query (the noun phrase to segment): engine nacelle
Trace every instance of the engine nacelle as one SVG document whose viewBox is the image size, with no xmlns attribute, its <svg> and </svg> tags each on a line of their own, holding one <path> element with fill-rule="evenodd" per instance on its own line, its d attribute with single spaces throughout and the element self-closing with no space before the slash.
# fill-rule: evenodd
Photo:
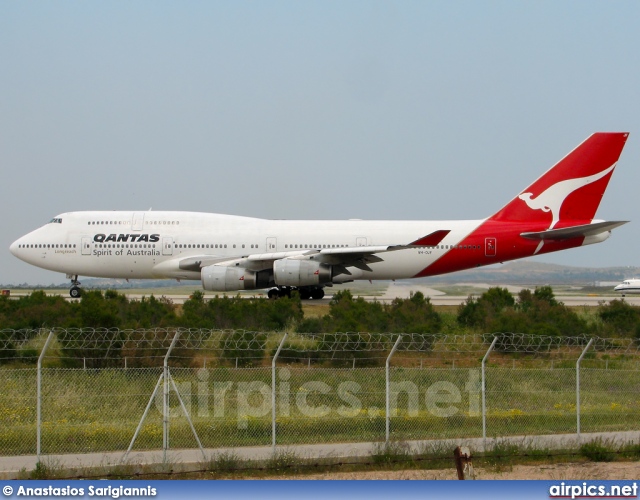
<svg viewBox="0 0 640 500">
<path fill-rule="evenodd" d="M 202 268 L 201 273 L 201 278 L 203 289 L 211 291 L 223 291 L 252 290 L 271 286 L 271 271 L 267 270 L 257 272 L 249 270 L 245 268 L 213 265 Z"/>
<path fill-rule="evenodd" d="M 274 279 L 277 285 L 284 286 L 309 286 L 326 284 L 332 282 L 332 266 L 314 261 L 307 260 L 281 259 L 274 262 L 273 270 L 274 272 Z"/>
</svg>

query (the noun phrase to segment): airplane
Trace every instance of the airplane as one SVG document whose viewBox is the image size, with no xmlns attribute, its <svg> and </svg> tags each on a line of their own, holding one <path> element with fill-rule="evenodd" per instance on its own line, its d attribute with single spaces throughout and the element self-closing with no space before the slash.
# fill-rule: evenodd
<svg viewBox="0 0 640 500">
<path fill-rule="evenodd" d="M 81 295 L 79 276 L 108 278 L 200 280 L 204 290 L 221 292 L 267 289 L 269 299 L 287 295 L 296 289 L 302 299 L 322 299 L 325 287 L 360 280 L 393 280 L 433 276 L 602 242 L 609 237 L 613 229 L 627 222 L 594 220 L 595 214 L 629 134 L 600 132 L 593 134 L 492 216 L 483 219 L 452 221 L 274 220 L 206 213 L 171 211 L 85 211 L 63 213 L 11 244 L 10 251 L 21 260 L 38 267 L 63 273 L 71 280 L 70 296 L 76 298 Z"/>
<path fill-rule="evenodd" d="M 640 279 L 635 278 L 633 279 L 626 279 L 620 284 L 615 287 L 614 290 L 615 291 L 621 292 L 623 297 L 628 293 L 634 294 L 635 293 L 640 293 Z"/>
</svg>

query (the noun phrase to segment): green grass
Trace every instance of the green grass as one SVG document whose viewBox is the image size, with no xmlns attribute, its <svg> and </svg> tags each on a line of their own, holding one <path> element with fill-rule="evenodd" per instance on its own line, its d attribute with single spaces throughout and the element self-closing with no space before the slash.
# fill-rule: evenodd
<svg viewBox="0 0 640 500">
<path fill-rule="evenodd" d="M 113 451 L 127 448 L 161 373 L 160 369 L 71 370 L 43 369 L 42 450 L 45 454 Z M 343 442 L 382 441 L 385 435 L 385 381 L 383 368 L 358 368 L 354 369 L 290 367 L 278 370 L 278 390 L 277 441 L 279 445 Z M 271 370 L 267 368 L 244 369 L 220 368 L 205 370 L 173 368 L 172 376 L 190 412 L 201 443 L 207 448 L 270 445 L 272 437 L 270 400 Z M 399 411 L 390 418 L 392 440 L 420 440 L 482 436 L 480 392 L 466 390 L 471 378 L 479 379 L 479 369 L 449 368 L 396 368 L 392 369 L 392 382 L 401 383 L 391 401 Z M 487 432 L 491 436 L 576 433 L 575 369 L 520 369 L 489 367 L 487 371 Z M 581 427 L 582 432 L 638 430 L 640 415 L 640 370 L 582 369 Z M 0 449 L 6 455 L 35 454 L 36 430 L 35 369 L 5 369 L 0 372 Z M 162 448 L 162 399 L 157 397 L 135 443 L 135 450 Z M 170 448 L 196 448 L 196 442 L 173 391 L 170 398 Z M 436 410 L 451 407 L 455 410 L 449 416 L 439 416 L 427 406 L 427 390 L 440 383 L 440 389 L 431 395 Z M 243 395 L 239 390 L 241 384 L 253 391 Z M 444 394 L 449 402 L 438 399 Z M 225 392 L 224 383 L 232 385 Z M 300 406 L 304 400 L 309 407 Z"/>
</svg>

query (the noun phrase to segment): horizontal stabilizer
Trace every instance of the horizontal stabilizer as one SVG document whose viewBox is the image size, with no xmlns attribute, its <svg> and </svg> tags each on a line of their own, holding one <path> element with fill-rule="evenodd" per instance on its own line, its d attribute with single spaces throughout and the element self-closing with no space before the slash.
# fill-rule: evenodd
<svg viewBox="0 0 640 500">
<path fill-rule="evenodd" d="M 562 240 L 580 237 L 592 236 L 612 230 L 630 221 L 614 221 L 606 222 L 601 222 L 564 228 L 547 230 L 538 232 L 527 232 L 521 233 L 521 237 L 534 240 Z"/>
</svg>

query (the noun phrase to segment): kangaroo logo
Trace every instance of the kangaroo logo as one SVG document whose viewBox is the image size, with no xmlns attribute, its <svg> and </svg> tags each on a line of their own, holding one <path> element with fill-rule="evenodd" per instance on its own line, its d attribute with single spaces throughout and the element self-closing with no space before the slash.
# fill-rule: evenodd
<svg viewBox="0 0 640 500">
<path fill-rule="evenodd" d="M 532 198 L 533 194 L 529 192 L 520 194 L 519 198 L 524 201 L 533 210 L 540 210 L 552 213 L 552 222 L 548 229 L 553 229 L 555 225 L 559 222 L 560 210 L 564 202 L 569 195 L 578 189 L 597 181 L 602 178 L 613 170 L 616 164 L 614 163 L 612 166 L 596 174 L 589 176 L 561 181 L 551 186 L 536 197 Z"/>
</svg>

